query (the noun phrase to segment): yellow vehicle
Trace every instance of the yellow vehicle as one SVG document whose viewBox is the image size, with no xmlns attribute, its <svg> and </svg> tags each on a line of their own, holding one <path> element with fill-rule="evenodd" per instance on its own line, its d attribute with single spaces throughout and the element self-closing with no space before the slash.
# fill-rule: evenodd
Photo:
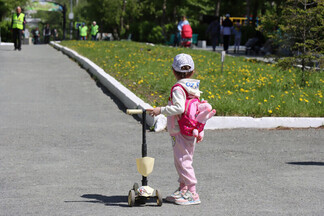
<svg viewBox="0 0 324 216">
<path fill-rule="evenodd" d="M 235 23 L 240 23 L 240 25 L 246 25 L 247 19 L 246 17 L 230 17 L 230 19 L 233 23 L 237 24 Z"/>
<path fill-rule="evenodd" d="M 247 23 L 248 21 L 247 17 L 229 17 L 229 18 L 233 23 L 234 24 L 240 23 L 241 27 L 242 26 L 249 24 Z M 257 16 L 256 20 L 256 24 L 257 26 L 259 22 L 259 18 Z M 252 17 L 250 17 L 250 21 L 249 19 L 250 24 L 252 24 Z M 223 21 L 226 17 L 222 17 Z"/>
</svg>

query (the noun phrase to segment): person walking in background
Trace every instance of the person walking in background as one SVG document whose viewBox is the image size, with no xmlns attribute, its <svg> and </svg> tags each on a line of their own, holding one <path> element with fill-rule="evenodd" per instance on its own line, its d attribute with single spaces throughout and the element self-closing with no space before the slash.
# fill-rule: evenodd
<svg viewBox="0 0 324 216">
<path fill-rule="evenodd" d="M 48 44 L 50 40 L 51 32 L 49 25 L 50 24 L 46 24 L 46 26 L 43 30 L 44 42 L 46 44 Z"/>
<path fill-rule="evenodd" d="M 212 42 L 213 51 L 216 51 L 216 47 L 217 45 L 220 32 L 220 24 L 218 18 L 214 18 L 216 19 L 208 26 L 207 33 L 210 34 Z"/>
<path fill-rule="evenodd" d="M 53 33 L 54 41 L 57 41 L 58 39 L 58 32 L 56 28 L 53 30 Z"/>
<path fill-rule="evenodd" d="M 233 22 L 228 18 L 230 18 L 230 14 L 226 14 L 226 17 L 222 24 L 223 30 L 222 29 L 223 33 L 224 50 L 224 52 L 225 50 L 227 54 L 228 52 L 229 45 L 231 33 L 233 25 Z"/>
<path fill-rule="evenodd" d="M 13 14 L 11 26 L 12 27 L 14 46 L 14 50 L 17 50 L 21 51 L 21 44 L 22 34 L 24 33 L 26 21 L 25 18 L 25 14 L 21 12 L 21 8 L 19 5 L 16 9 L 16 13 Z"/>
<path fill-rule="evenodd" d="M 237 53 L 235 52 L 239 53 L 239 49 L 241 41 L 242 32 L 241 31 L 241 26 L 239 22 L 237 22 L 235 28 L 233 29 L 234 33 L 234 53 Z"/>
<path fill-rule="evenodd" d="M 224 20 L 223 17 L 221 17 L 220 22 L 220 29 L 219 42 L 219 46 L 223 47 L 223 25 L 222 25 Z"/>
<path fill-rule="evenodd" d="M 93 21 L 93 24 L 91 26 L 91 40 L 92 40 L 96 41 L 97 39 L 97 34 L 99 31 L 99 27 L 96 23 L 96 21 Z"/>
<path fill-rule="evenodd" d="M 176 44 L 178 47 L 181 43 L 181 41 L 182 27 L 185 25 L 190 25 L 188 20 L 187 20 L 185 15 L 184 15 L 179 23 L 178 22 L 177 29 L 178 31 L 176 37 Z"/>
<path fill-rule="evenodd" d="M 39 29 L 37 26 L 34 32 L 34 44 L 38 44 L 39 43 L 39 39 L 40 35 Z"/>
<path fill-rule="evenodd" d="M 80 40 L 87 40 L 88 27 L 84 24 L 86 23 L 82 23 L 82 26 L 79 27 L 80 35 Z"/>
</svg>

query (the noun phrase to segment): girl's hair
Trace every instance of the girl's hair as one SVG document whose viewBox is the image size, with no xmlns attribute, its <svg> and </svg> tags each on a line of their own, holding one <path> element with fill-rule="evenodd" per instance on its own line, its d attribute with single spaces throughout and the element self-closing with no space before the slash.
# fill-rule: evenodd
<svg viewBox="0 0 324 216">
<path fill-rule="evenodd" d="M 194 71 L 188 72 L 183 73 L 185 72 L 179 72 L 174 70 L 175 74 L 175 75 L 178 79 L 182 79 L 191 77 Z M 181 70 L 190 70 L 191 67 L 187 65 L 183 66 L 182 65 Z"/>
</svg>

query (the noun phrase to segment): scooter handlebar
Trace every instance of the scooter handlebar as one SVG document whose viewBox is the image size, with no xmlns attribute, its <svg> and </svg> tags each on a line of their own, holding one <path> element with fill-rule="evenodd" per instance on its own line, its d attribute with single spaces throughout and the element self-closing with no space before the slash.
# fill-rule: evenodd
<svg viewBox="0 0 324 216">
<path fill-rule="evenodd" d="M 126 113 L 130 115 L 138 114 L 142 114 L 143 112 L 143 110 L 141 109 L 128 109 L 127 108 Z"/>
</svg>

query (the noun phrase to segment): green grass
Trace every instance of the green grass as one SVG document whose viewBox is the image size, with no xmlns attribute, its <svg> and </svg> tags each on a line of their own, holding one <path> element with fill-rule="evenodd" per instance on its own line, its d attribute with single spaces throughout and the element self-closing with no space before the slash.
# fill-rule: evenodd
<svg viewBox="0 0 324 216">
<path fill-rule="evenodd" d="M 207 51 L 168 47 L 159 45 L 153 46 L 135 42 L 123 41 L 109 42 L 71 41 L 65 41 L 61 44 L 75 50 L 82 55 L 88 58 L 101 67 L 109 74 L 114 77 L 146 102 L 154 106 L 163 106 L 167 104 L 167 100 L 172 86 L 176 81 L 172 73 L 171 68 L 174 56 L 180 53 L 186 53 L 191 55 L 195 63 L 196 72 L 194 78 L 201 80 L 200 89 L 203 93 L 201 97 L 207 100 L 216 109 L 219 116 L 251 116 L 255 117 L 270 116 L 313 117 L 324 117 L 324 103 L 323 98 L 324 72 L 308 72 L 306 86 L 300 88 L 300 74 L 297 69 L 282 70 L 274 65 L 246 59 L 242 57 L 232 57 L 226 56 L 223 73 L 221 73 L 220 54 Z"/>
</svg>

